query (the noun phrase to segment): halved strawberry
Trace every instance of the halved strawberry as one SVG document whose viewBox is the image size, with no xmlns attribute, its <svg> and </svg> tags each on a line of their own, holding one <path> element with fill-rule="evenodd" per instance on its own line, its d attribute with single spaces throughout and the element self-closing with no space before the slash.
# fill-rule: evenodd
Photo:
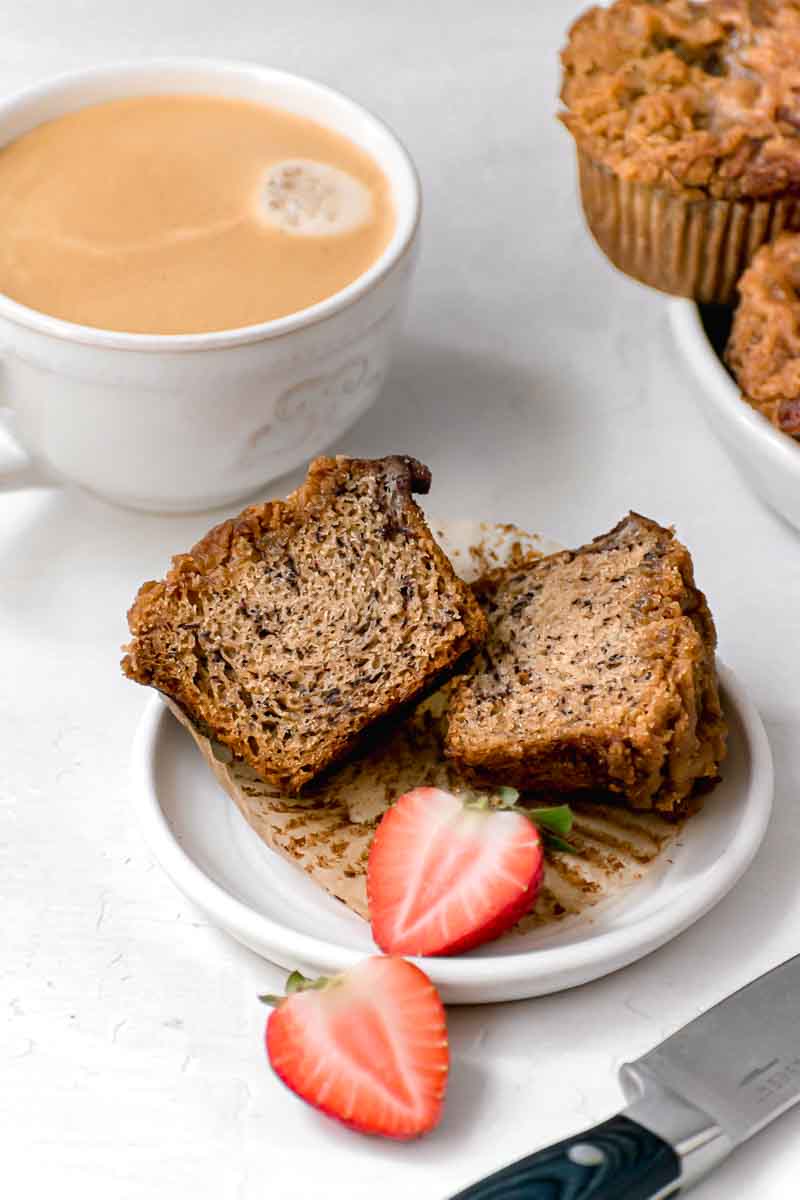
<svg viewBox="0 0 800 1200">
<path fill-rule="evenodd" d="M 568 832 L 571 816 L 566 807 L 525 811 L 512 807 L 518 795 L 513 789 L 500 789 L 499 798 L 507 807 L 490 807 L 487 798 L 461 798 L 436 788 L 420 787 L 401 797 L 382 819 L 370 849 L 367 883 L 372 934 L 377 945 L 387 953 L 413 955 L 448 955 L 465 951 L 502 934 L 532 907 L 544 872 L 544 854 L 537 824 L 555 833 Z M 559 840 L 559 848 L 571 849 Z"/>
<path fill-rule="evenodd" d="M 311 981 L 296 972 L 288 978 L 285 998 L 261 997 L 265 1002 L 278 1004 L 266 1023 L 266 1046 L 270 1064 L 284 1083 L 295 1093 L 321 1111 L 360 1131 L 405 1140 L 430 1131 L 440 1119 L 447 1080 L 449 1057 L 445 1012 L 435 987 L 421 970 L 400 958 L 371 957 L 340 975 Z"/>
</svg>

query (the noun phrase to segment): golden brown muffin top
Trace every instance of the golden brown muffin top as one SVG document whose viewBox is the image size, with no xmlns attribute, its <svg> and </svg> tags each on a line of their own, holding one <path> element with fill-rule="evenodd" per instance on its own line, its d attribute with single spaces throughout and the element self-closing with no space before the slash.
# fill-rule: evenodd
<svg viewBox="0 0 800 1200">
<path fill-rule="evenodd" d="M 772 244 L 761 248 L 739 282 L 740 300 L 726 352 L 726 359 L 734 372 L 747 400 L 781 430 L 800 440 L 800 234 L 784 234 Z"/>
<path fill-rule="evenodd" d="M 691 198 L 762 198 L 800 187 L 800 0 L 617 0 L 608 8 L 592 7 L 573 24 L 562 57 L 564 75 L 561 96 L 567 111 L 559 114 L 584 152 L 625 179 L 689 194 Z"/>
</svg>

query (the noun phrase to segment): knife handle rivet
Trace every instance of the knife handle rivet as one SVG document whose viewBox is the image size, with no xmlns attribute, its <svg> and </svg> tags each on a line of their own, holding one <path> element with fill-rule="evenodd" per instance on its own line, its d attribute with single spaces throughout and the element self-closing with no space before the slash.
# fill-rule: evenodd
<svg viewBox="0 0 800 1200">
<path fill-rule="evenodd" d="M 606 1156 L 603 1150 L 598 1146 L 583 1142 L 572 1145 L 567 1152 L 567 1156 L 571 1162 L 577 1165 L 589 1167 L 594 1167 L 602 1165 L 605 1162 Z"/>
</svg>

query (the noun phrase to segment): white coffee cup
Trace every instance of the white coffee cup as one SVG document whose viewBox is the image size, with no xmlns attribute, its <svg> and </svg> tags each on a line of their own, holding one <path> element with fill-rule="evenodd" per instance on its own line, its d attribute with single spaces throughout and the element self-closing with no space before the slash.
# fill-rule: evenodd
<svg viewBox="0 0 800 1200">
<path fill-rule="evenodd" d="M 404 311 L 415 260 L 421 203 L 418 177 L 407 151 L 383 123 L 345 96 L 310 80 L 253 64 L 169 57 L 68 73 L 19 93 L 0 104 L 0 146 L 48 120 L 86 105 L 126 96 L 175 92 L 216 94 L 270 104 L 312 119 L 350 138 L 374 158 L 390 181 L 397 223 L 387 248 L 363 275 L 327 299 L 286 317 L 238 329 L 187 335 L 126 334 L 78 325 L 43 314 L 0 294 L 0 415 L 30 459 L 23 469 L 0 463 L 0 490 L 47 478 L 73 482 L 113 502 L 139 509 L 161 512 L 186 512 L 228 505 L 305 462 L 336 439 L 375 401 L 387 372 L 393 341 Z"/>
</svg>

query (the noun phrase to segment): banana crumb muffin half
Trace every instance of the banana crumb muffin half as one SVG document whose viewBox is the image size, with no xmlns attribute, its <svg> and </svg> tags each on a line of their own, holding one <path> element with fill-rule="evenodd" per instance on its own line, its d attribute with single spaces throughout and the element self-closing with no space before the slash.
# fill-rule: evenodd
<svg viewBox="0 0 800 1200">
<path fill-rule="evenodd" d="M 800 235 L 784 234 L 773 244 L 761 248 L 739 283 L 740 299 L 726 350 L 726 360 L 733 371 L 742 390 L 744 399 L 782 431 L 800 441 Z"/>
<path fill-rule="evenodd" d="M 583 200 L 591 229 L 610 258 L 629 275 L 663 290 L 707 301 L 731 302 L 737 278 L 758 246 L 786 228 L 800 227 L 800 2 L 793 0 L 617 0 L 607 8 L 593 7 L 575 22 L 563 53 L 562 119 L 577 143 Z"/>
<path fill-rule="evenodd" d="M 412 458 L 396 456 L 377 460 L 319 458 L 312 463 L 305 483 L 287 499 L 254 506 L 211 530 L 188 554 L 178 555 L 164 581 L 144 583 L 128 615 L 132 638 L 122 665 L 126 675 L 171 697 L 192 720 L 248 764 L 265 780 L 291 795 L 353 749 L 366 728 L 424 693 L 486 634 L 486 622 L 479 605 L 435 541 L 411 493 L 429 491 L 430 471 Z"/>
<path fill-rule="evenodd" d="M 461 767 L 537 792 L 612 791 L 633 807 L 675 816 L 686 810 L 698 780 L 715 780 L 725 751 L 726 729 L 720 706 L 714 658 L 715 629 L 704 595 L 695 587 L 691 556 L 671 531 L 633 512 L 609 532 L 583 547 L 499 569 L 475 585 L 489 622 L 489 636 L 469 675 L 454 684 L 445 750 Z"/>
</svg>

